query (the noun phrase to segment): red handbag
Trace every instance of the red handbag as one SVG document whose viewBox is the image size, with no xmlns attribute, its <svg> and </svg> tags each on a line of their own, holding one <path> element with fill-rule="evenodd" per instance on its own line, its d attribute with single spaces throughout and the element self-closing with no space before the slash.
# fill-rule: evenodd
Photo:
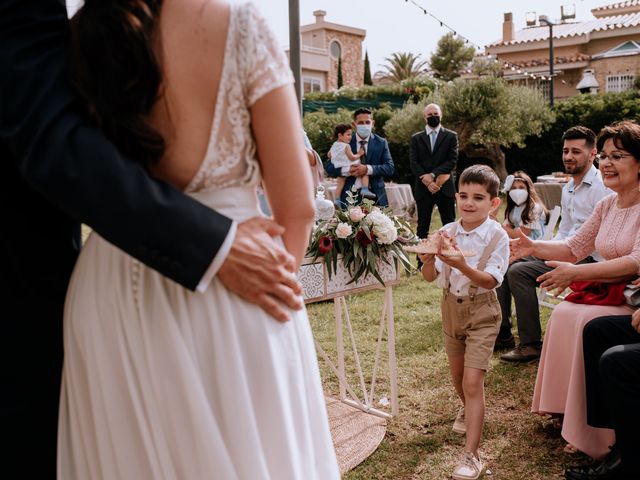
<svg viewBox="0 0 640 480">
<path fill-rule="evenodd" d="M 579 281 L 571 283 L 569 287 L 573 291 L 565 297 L 565 300 L 573 303 L 595 305 L 601 305 L 616 306 L 625 304 L 626 300 L 624 296 L 625 287 L 627 282 L 619 283 L 607 283 L 595 281 Z"/>
</svg>

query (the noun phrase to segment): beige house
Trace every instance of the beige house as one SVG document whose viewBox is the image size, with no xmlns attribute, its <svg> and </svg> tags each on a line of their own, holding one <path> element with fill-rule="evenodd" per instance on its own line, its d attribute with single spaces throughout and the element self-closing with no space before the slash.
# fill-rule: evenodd
<svg viewBox="0 0 640 480">
<path fill-rule="evenodd" d="M 561 99 L 580 93 L 617 92 L 633 88 L 635 79 L 640 75 L 640 0 L 630 0 L 591 9 L 594 19 L 582 22 L 553 21 L 554 71 L 554 98 Z M 549 27 L 538 22 L 517 31 L 511 13 L 504 13 L 503 38 L 486 47 L 486 53 L 496 57 L 503 64 L 505 79 L 539 88 L 548 98 L 549 92 Z"/>
<path fill-rule="evenodd" d="M 332 23 L 325 20 L 326 11 L 318 10 L 313 12 L 316 19 L 315 23 L 301 26 L 301 73 L 304 93 L 337 89 L 338 63 L 338 58 L 342 57 L 342 63 L 343 85 L 356 87 L 362 85 L 364 72 L 362 44 L 366 35 L 366 30 Z"/>
</svg>

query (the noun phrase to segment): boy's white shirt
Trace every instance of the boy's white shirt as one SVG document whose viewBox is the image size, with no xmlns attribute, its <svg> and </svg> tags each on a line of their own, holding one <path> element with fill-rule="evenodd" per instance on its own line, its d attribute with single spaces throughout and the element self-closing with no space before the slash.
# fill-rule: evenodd
<svg viewBox="0 0 640 480">
<path fill-rule="evenodd" d="M 491 254 L 483 271 L 493 276 L 497 282 L 496 288 L 501 285 L 504 275 L 508 268 L 509 250 L 509 237 L 500 224 L 488 217 L 485 222 L 476 228 L 468 232 L 464 230 L 459 220 L 444 226 L 442 230 L 452 231 L 457 223 L 457 231 L 455 238 L 458 246 L 461 250 L 475 252 L 474 256 L 466 258 L 467 264 L 473 268 L 477 267 L 484 250 L 491 240 L 496 231 L 501 236 L 494 250 Z M 456 268 L 451 268 L 450 283 L 450 292 L 457 296 L 468 296 L 471 281 Z M 443 273 L 444 263 L 436 257 L 435 266 L 437 272 L 436 285 L 442 289 L 446 286 Z M 490 290 L 479 287 L 476 294 L 484 293 Z"/>
</svg>

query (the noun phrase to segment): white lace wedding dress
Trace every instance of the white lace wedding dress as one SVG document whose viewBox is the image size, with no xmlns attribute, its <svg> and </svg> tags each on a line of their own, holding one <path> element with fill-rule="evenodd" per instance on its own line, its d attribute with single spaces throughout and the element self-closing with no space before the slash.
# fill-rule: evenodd
<svg viewBox="0 0 640 480">
<path fill-rule="evenodd" d="M 82 251 L 69 288 L 65 316 L 65 358 L 59 427 L 58 474 L 59 480 L 151 480 L 274 479 L 326 480 L 340 478 L 329 430 L 314 346 L 306 312 L 294 312 L 292 321 L 283 324 L 228 291 L 216 278 L 205 294 L 188 291 L 109 244 L 97 234 L 91 235 Z M 293 80 L 285 56 L 262 18 L 251 5 L 232 5 L 223 68 L 208 151 L 199 171 L 187 188 L 189 195 L 239 222 L 259 214 L 256 190 L 261 174 L 250 129 L 249 107 L 263 95 Z"/>
</svg>

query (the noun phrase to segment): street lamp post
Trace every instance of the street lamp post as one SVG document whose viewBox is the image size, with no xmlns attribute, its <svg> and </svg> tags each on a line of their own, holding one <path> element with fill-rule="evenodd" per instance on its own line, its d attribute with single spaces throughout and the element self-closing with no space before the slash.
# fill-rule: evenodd
<svg viewBox="0 0 640 480">
<path fill-rule="evenodd" d="M 294 79 L 294 84 L 300 111 L 302 113 L 302 96 L 301 73 L 301 64 L 300 17 L 299 0 L 289 0 L 289 40 L 290 46 L 289 50 L 290 62 L 290 67 L 293 73 Z"/>
<path fill-rule="evenodd" d="M 539 18 L 540 23 L 545 24 L 549 27 L 549 60 L 550 86 L 549 93 L 550 97 L 549 102 L 551 107 L 555 106 L 554 105 L 554 60 L 553 37 L 553 28 L 554 24 L 544 15 L 540 15 Z"/>
</svg>

